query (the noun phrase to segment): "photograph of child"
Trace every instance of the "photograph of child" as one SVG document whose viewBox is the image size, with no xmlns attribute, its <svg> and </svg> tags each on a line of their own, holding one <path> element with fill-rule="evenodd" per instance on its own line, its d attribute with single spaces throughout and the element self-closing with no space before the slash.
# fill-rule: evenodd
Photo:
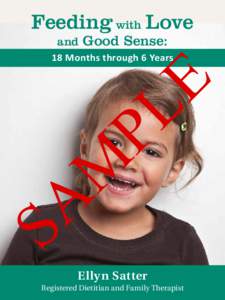
<svg viewBox="0 0 225 300">
<path fill-rule="evenodd" d="M 128 158 L 132 158 L 126 166 L 115 153 L 107 149 L 107 154 L 114 172 L 114 176 L 109 176 L 92 169 L 87 170 L 92 180 L 80 172 L 75 176 L 75 189 L 87 196 L 97 195 L 93 201 L 88 205 L 81 201 L 75 199 L 67 208 L 67 213 L 74 221 L 66 227 L 57 203 L 38 206 L 39 211 L 31 213 L 24 222 L 30 223 L 45 219 L 54 219 L 59 229 L 59 233 L 57 239 L 43 250 L 38 247 L 34 240 L 47 241 L 52 233 L 49 227 L 28 231 L 18 228 L 2 261 L 2 265 L 103 265 L 119 264 L 150 265 L 205 265 L 209 263 L 205 249 L 194 227 L 187 222 L 175 217 L 164 211 L 151 207 L 151 202 L 160 190 L 176 183 L 186 163 L 192 166 L 194 173 L 180 188 L 184 189 L 192 183 L 202 170 L 203 160 L 194 143 L 193 136 L 195 129 L 195 118 L 192 104 L 188 102 L 188 97 L 182 89 L 172 80 L 149 70 L 130 69 L 121 72 L 105 82 L 97 91 L 87 106 L 83 126 L 80 131 L 80 158 L 108 168 L 107 160 L 98 136 L 105 129 L 105 137 Z M 137 147 L 114 126 L 108 126 L 114 119 L 124 111 L 129 109 L 135 110 L 141 117 L 140 126 L 133 132 L 133 136 L 145 147 L 137 155 Z M 141 90 L 146 97 L 164 117 L 169 118 L 178 110 L 179 100 L 184 107 L 183 111 L 162 130 L 162 123 L 139 101 L 133 101 Z M 125 127 L 131 131 L 135 126 L 134 119 L 127 115 L 123 115 L 120 120 Z M 99 193 L 94 181 L 105 188 Z"/>
</svg>

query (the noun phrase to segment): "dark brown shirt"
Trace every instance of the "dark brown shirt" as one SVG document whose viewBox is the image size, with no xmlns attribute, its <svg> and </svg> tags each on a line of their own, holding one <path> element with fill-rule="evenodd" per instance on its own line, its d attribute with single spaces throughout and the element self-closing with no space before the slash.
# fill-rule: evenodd
<svg viewBox="0 0 225 300">
<path fill-rule="evenodd" d="M 68 206 L 66 211 L 69 216 L 73 218 L 73 222 L 65 227 L 63 218 L 57 204 L 39 206 L 39 213 L 33 212 L 26 220 L 27 223 L 35 222 L 42 219 L 54 219 L 59 229 L 58 238 L 43 251 L 35 244 L 34 240 L 38 240 L 47 241 L 52 235 L 52 229 L 45 227 L 38 230 L 26 231 L 18 229 L 15 234 L 7 252 L 2 262 L 3 265 L 82 265 L 92 264 L 97 265 L 102 264 L 161 265 L 207 265 L 208 261 L 205 251 L 201 242 L 193 227 L 187 223 L 176 218 L 165 212 L 149 207 L 148 208 L 155 216 L 156 219 L 155 228 L 152 232 L 139 238 L 128 240 L 116 240 L 101 235 L 91 229 L 81 218 L 77 210 L 77 201 L 74 201 Z"/>
</svg>

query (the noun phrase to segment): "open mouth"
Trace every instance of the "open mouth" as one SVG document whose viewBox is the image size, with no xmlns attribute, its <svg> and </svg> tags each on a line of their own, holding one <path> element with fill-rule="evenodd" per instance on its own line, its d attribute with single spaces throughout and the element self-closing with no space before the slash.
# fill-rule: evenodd
<svg viewBox="0 0 225 300">
<path fill-rule="evenodd" d="M 137 182 L 133 180 L 127 179 L 123 179 L 125 178 L 114 176 L 116 177 L 106 176 L 106 179 L 109 184 L 109 185 L 113 191 L 131 191 L 140 186 L 141 185 Z"/>
</svg>

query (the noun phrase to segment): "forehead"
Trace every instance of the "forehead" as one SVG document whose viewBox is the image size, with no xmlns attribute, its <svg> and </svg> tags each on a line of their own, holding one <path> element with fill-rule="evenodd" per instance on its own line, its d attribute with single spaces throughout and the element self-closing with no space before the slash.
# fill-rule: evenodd
<svg viewBox="0 0 225 300">
<path fill-rule="evenodd" d="M 162 131 L 162 124 L 145 106 L 140 103 L 136 103 L 125 99 L 126 100 L 121 100 L 115 103 L 111 103 L 106 107 L 103 110 L 99 120 L 97 129 L 98 133 L 108 127 L 109 125 L 119 114 L 128 109 L 132 109 L 136 111 L 140 117 L 141 121 L 140 126 L 133 133 L 134 136 L 140 140 L 146 140 L 153 139 L 159 142 L 165 142 L 169 144 L 174 145 L 174 143 L 178 134 L 178 126 L 173 122 L 169 123 Z M 120 116 L 119 120 L 130 132 L 136 127 L 136 121 L 132 116 L 124 114 Z M 112 125 L 109 127 L 118 131 L 116 127 Z"/>
</svg>

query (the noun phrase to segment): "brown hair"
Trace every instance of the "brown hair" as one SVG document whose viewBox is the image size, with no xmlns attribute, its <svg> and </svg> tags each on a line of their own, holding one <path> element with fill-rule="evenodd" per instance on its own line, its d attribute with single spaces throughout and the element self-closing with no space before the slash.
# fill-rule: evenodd
<svg viewBox="0 0 225 300">
<path fill-rule="evenodd" d="M 184 187 L 191 183 L 199 174 L 202 170 L 203 162 L 202 158 L 196 149 L 193 140 L 193 134 L 195 127 L 195 119 L 192 105 L 188 103 L 188 97 L 184 92 L 175 82 L 170 79 L 148 71 L 134 69 L 123 72 L 117 76 L 107 81 L 96 93 L 87 106 L 85 120 L 85 125 L 84 129 L 87 135 L 88 139 L 91 139 L 98 125 L 98 121 L 107 105 L 125 98 L 129 100 L 133 99 L 141 91 L 143 91 L 146 98 L 154 105 L 167 115 L 171 116 L 178 110 L 178 98 L 182 103 L 184 108 L 183 112 L 172 121 L 180 127 L 185 121 L 187 124 L 187 129 L 184 133 L 181 130 L 176 142 L 176 151 L 174 160 L 182 158 L 190 162 L 195 167 L 195 173 L 184 186 Z M 84 174 L 81 173 L 76 176 L 75 184 L 84 194 L 88 195 L 89 191 L 88 181 Z"/>
</svg>

